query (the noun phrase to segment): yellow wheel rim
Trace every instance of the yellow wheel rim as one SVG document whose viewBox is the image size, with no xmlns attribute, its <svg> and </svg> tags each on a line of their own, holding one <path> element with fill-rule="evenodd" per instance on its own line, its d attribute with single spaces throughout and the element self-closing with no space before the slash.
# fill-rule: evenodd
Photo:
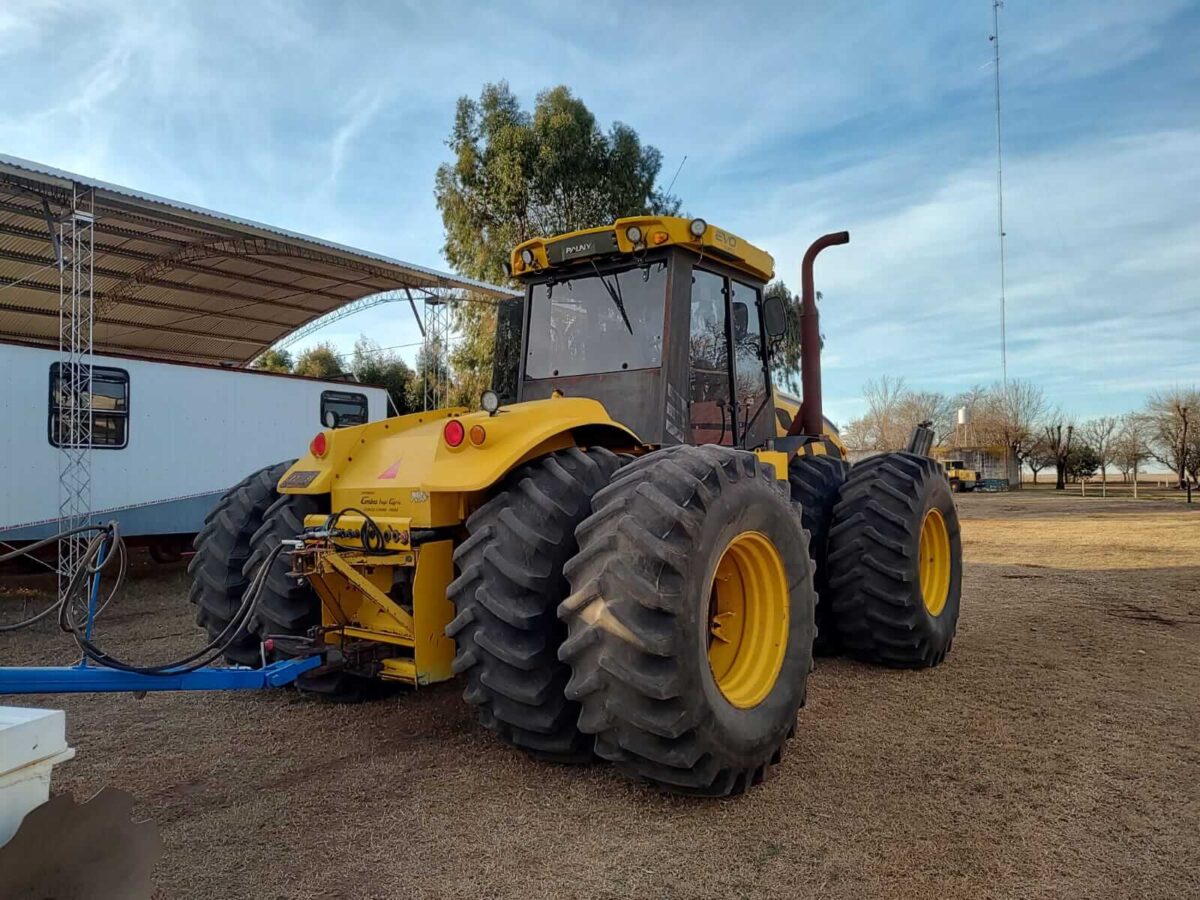
<svg viewBox="0 0 1200 900">
<path fill-rule="evenodd" d="M 748 531 L 735 536 L 726 547 L 715 571 L 710 590 L 709 613 L 708 658 L 716 684 L 727 701 L 738 709 L 757 706 L 771 693 L 781 670 L 787 646 L 789 622 L 789 595 L 786 573 L 779 553 L 769 538 L 760 532 Z"/>
<path fill-rule="evenodd" d="M 946 604 L 949 594 L 951 575 L 951 558 L 949 534 L 943 514 L 938 508 L 931 508 L 925 515 L 921 528 L 919 546 L 919 561 L 920 583 L 923 601 L 928 612 L 934 616 L 940 615 Z"/>
</svg>

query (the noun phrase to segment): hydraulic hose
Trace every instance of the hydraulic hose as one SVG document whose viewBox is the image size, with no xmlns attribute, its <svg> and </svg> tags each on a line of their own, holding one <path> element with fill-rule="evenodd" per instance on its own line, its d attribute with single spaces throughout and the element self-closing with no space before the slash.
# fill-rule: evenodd
<svg viewBox="0 0 1200 900">
<path fill-rule="evenodd" d="M 170 676 L 195 671 L 219 660 L 243 628 L 247 627 L 256 612 L 271 568 L 284 548 L 282 544 L 272 550 L 255 573 L 244 593 L 238 610 L 220 633 L 199 650 L 181 658 L 154 664 L 138 664 L 119 658 L 100 647 L 90 636 L 90 625 L 118 594 L 124 583 L 128 567 L 128 557 L 125 544 L 115 521 L 104 525 L 86 525 L 43 539 L 25 547 L 0 555 L 0 564 L 22 556 L 28 556 L 40 549 L 64 538 L 85 534 L 92 535 L 78 563 L 69 575 L 66 587 L 57 601 L 35 615 L 16 623 L 0 626 L 0 632 L 11 632 L 26 628 L 56 612 L 60 628 L 71 634 L 84 657 L 104 667 L 138 674 Z M 101 575 L 110 570 L 115 571 L 113 583 L 102 604 L 96 605 Z M 79 622 L 76 601 L 81 594 L 88 597 L 88 614 L 83 622 Z"/>
</svg>

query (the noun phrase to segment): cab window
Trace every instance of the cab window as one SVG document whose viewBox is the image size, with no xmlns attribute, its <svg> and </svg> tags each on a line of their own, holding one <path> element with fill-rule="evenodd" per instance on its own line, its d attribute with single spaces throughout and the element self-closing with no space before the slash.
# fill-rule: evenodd
<svg viewBox="0 0 1200 900">
<path fill-rule="evenodd" d="M 597 267 L 556 281 L 532 285 L 529 294 L 529 328 L 525 373 L 529 379 L 608 373 L 660 367 L 661 363 L 665 304 L 668 277 L 666 261 L 658 260 L 632 269 L 605 272 Z"/>
<path fill-rule="evenodd" d="M 697 444 L 709 443 L 731 445 L 734 441 L 734 425 L 730 391 L 725 279 L 713 273 L 695 269 L 692 276 L 690 332 L 690 418 L 691 442 Z"/>
<path fill-rule="evenodd" d="M 731 281 L 731 300 L 733 331 L 735 392 L 737 397 L 739 430 L 738 443 L 744 443 L 752 429 L 759 427 L 766 411 L 767 384 L 762 353 L 763 346 L 759 312 L 759 293 L 757 289 L 737 281 Z"/>
</svg>

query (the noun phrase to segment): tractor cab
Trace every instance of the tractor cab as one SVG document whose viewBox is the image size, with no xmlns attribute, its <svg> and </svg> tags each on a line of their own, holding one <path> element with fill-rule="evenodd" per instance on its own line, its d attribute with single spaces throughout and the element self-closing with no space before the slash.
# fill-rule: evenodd
<svg viewBox="0 0 1200 900">
<path fill-rule="evenodd" d="M 742 239 L 700 219 L 637 217 L 618 220 L 613 226 L 576 232 L 561 237 L 529 240 L 513 250 L 510 271 L 525 284 L 524 297 L 503 306 L 498 322 L 496 389 L 506 403 L 543 399 L 556 395 L 593 398 L 648 445 L 711 444 L 751 448 L 763 446 L 778 431 L 769 366 L 771 341 L 783 335 L 787 313 L 781 300 L 764 300 L 763 289 L 774 273 L 773 257 Z"/>
</svg>

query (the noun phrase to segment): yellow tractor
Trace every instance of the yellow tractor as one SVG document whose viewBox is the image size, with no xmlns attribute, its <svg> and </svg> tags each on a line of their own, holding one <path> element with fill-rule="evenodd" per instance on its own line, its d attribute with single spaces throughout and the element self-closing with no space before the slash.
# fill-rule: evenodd
<svg viewBox="0 0 1200 900">
<path fill-rule="evenodd" d="M 964 460 L 944 460 L 943 463 L 945 475 L 953 491 L 958 493 L 975 491 L 981 480 L 981 475 L 978 471 L 967 468 Z"/>
<path fill-rule="evenodd" d="M 252 593 L 258 605 L 227 653 L 232 662 L 251 666 L 291 656 L 320 655 L 322 665 L 301 679 L 301 688 L 346 696 L 379 681 L 421 686 L 460 676 L 485 728 L 537 758 L 567 762 L 607 759 L 625 773 L 677 793 L 736 794 L 762 779 L 794 731 L 813 661 L 814 639 L 866 661 L 897 667 L 934 667 L 949 650 L 958 615 L 962 551 L 955 507 L 938 463 L 917 452 L 888 453 L 850 468 L 836 430 L 822 417 L 819 332 L 811 268 L 819 251 L 850 239 L 844 232 L 815 241 L 804 258 L 801 316 L 803 398 L 787 398 L 771 386 L 771 355 L 790 325 L 787 304 L 763 294 L 775 266 L 769 254 L 700 219 L 642 216 L 550 239 L 532 239 L 513 250 L 510 268 L 525 292 L 499 309 L 496 372 L 477 409 L 441 409 L 317 433 L 304 457 L 253 474 L 222 498 L 196 542 L 191 598 L 209 635 L 220 635 Z"/>
</svg>

